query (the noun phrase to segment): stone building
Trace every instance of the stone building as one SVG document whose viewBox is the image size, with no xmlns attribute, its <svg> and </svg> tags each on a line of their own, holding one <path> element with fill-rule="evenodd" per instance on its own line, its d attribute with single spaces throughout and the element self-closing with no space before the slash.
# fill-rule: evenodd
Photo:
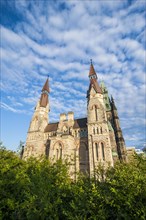
<svg viewBox="0 0 146 220">
<path fill-rule="evenodd" d="M 36 106 L 29 128 L 27 136 L 26 145 L 24 149 L 23 158 L 26 159 L 31 156 L 38 157 L 42 155 L 46 155 L 46 157 L 53 161 L 60 159 L 67 159 L 71 161 L 70 170 L 71 175 L 79 171 L 84 173 L 88 172 L 91 176 L 99 163 L 106 166 L 109 165 L 113 166 L 116 160 L 126 161 L 126 151 L 125 144 L 119 120 L 117 109 L 113 98 L 109 98 L 108 91 L 103 82 L 99 85 L 97 78 L 97 75 L 91 62 L 89 73 L 89 88 L 87 92 L 87 117 L 83 118 L 75 119 L 73 112 L 64 113 L 60 114 L 60 118 L 59 122 L 53 123 L 49 123 L 49 113 L 50 109 L 49 98 L 50 91 L 49 87 L 48 78 L 46 81 L 42 90 L 41 96 Z"/>
</svg>

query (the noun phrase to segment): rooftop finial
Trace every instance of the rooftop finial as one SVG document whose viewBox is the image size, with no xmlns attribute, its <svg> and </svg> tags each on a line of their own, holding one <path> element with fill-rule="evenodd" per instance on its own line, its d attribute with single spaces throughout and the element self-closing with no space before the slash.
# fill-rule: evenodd
<svg viewBox="0 0 146 220">
<path fill-rule="evenodd" d="M 92 66 L 92 59 L 90 59 L 91 64 Z"/>
</svg>

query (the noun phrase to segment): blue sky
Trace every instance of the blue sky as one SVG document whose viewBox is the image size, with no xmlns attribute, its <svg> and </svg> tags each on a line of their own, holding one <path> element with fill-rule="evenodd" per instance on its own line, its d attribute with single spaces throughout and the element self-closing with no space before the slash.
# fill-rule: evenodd
<svg viewBox="0 0 146 220">
<path fill-rule="evenodd" d="M 146 35 L 144 34 L 145 28 L 145 14 L 146 8 L 145 1 L 140 0 L 126 1 L 128 0 L 114 1 L 110 0 L 84 1 L 78 1 L 74 0 L 70 1 L 45 1 L 1 0 L 0 36 L 1 42 L 1 64 L 0 68 L 1 74 L 1 140 L 5 146 L 12 150 L 16 150 L 20 141 L 25 141 L 30 121 L 37 101 L 40 96 L 41 90 L 48 74 L 50 77 L 50 86 L 51 90 L 50 97 L 50 122 L 57 121 L 60 113 L 74 111 L 76 119 L 77 118 L 86 116 L 86 93 L 89 83 L 88 75 L 90 62 L 91 57 L 98 76 L 99 81 L 103 80 L 108 88 L 109 95 L 113 95 L 118 109 L 121 125 L 127 146 L 132 146 L 143 147 L 146 141 L 145 120 L 145 55 L 145 45 Z"/>
</svg>

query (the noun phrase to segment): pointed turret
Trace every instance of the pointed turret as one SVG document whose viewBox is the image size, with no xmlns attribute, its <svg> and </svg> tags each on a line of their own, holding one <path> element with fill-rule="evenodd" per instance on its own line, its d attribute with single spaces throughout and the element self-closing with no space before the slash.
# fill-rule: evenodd
<svg viewBox="0 0 146 220">
<path fill-rule="evenodd" d="M 42 89 L 42 93 L 44 91 L 48 91 L 46 92 L 50 93 L 49 82 L 48 77 Z"/>
<path fill-rule="evenodd" d="M 50 92 L 49 85 L 49 80 L 47 79 L 42 89 L 42 92 L 40 100 L 40 107 L 46 107 L 48 103 L 48 96 Z"/>
<path fill-rule="evenodd" d="M 97 93 L 103 94 L 102 93 L 102 91 L 98 83 L 97 79 L 97 75 L 95 71 L 94 67 L 92 63 L 92 59 L 91 62 L 89 73 L 90 83 L 89 90 L 89 92 L 92 87 L 93 87 Z"/>
<path fill-rule="evenodd" d="M 102 92 L 107 93 L 108 93 L 107 87 L 106 86 L 103 80 L 102 80 L 100 84 L 100 86 L 102 90 Z"/>
<path fill-rule="evenodd" d="M 92 63 L 92 59 L 91 58 L 91 63 L 89 72 L 89 76 L 96 75 L 96 73 L 94 67 Z"/>
<path fill-rule="evenodd" d="M 33 114 L 28 131 L 26 143 L 26 145 L 24 149 L 24 152 L 22 156 L 25 159 L 29 157 L 29 156 L 33 156 L 37 157 L 44 154 L 45 150 L 44 141 L 44 131 L 49 121 L 49 91 L 50 93 L 49 86 L 49 80 L 47 79 L 42 89 L 42 91 L 40 99 L 39 99 L 35 108 L 34 114 Z"/>
<path fill-rule="evenodd" d="M 105 106 L 106 107 L 106 111 L 110 111 L 111 109 L 110 99 L 109 99 L 107 87 L 106 88 L 105 84 L 103 80 L 100 84 L 101 89 L 103 94 Z"/>
</svg>

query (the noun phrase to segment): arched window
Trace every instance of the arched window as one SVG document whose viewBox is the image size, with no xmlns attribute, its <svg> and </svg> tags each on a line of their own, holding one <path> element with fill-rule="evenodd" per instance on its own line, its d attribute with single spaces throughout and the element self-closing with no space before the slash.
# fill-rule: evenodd
<svg viewBox="0 0 146 220">
<path fill-rule="evenodd" d="M 100 129 L 100 133 L 102 134 L 102 126 Z"/>
<path fill-rule="evenodd" d="M 95 116 L 96 122 L 98 120 L 97 107 L 96 105 L 95 107 Z"/>
<path fill-rule="evenodd" d="M 95 128 L 93 128 L 93 134 L 95 134 Z"/>
<path fill-rule="evenodd" d="M 54 155 L 56 159 L 57 160 L 62 159 L 62 144 L 58 142 L 55 144 L 54 151 Z"/>
<path fill-rule="evenodd" d="M 56 149 L 56 158 L 58 161 L 59 157 L 59 149 Z"/>
<path fill-rule="evenodd" d="M 96 154 L 96 158 L 98 161 L 98 145 L 99 144 L 95 143 Z"/>
<path fill-rule="evenodd" d="M 63 145 L 59 144 L 59 151 L 60 151 L 59 155 L 59 159 L 62 159 L 62 146 Z"/>
<path fill-rule="evenodd" d="M 104 145 L 105 144 L 101 143 L 101 147 L 102 155 L 103 160 L 105 160 L 105 154 L 104 149 Z"/>
<path fill-rule="evenodd" d="M 50 140 L 47 140 L 45 152 L 46 158 L 49 158 L 50 148 Z"/>
<path fill-rule="evenodd" d="M 99 134 L 99 131 L 97 126 L 96 132 L 97 130 L 97 134 Z"/>
</svg>

